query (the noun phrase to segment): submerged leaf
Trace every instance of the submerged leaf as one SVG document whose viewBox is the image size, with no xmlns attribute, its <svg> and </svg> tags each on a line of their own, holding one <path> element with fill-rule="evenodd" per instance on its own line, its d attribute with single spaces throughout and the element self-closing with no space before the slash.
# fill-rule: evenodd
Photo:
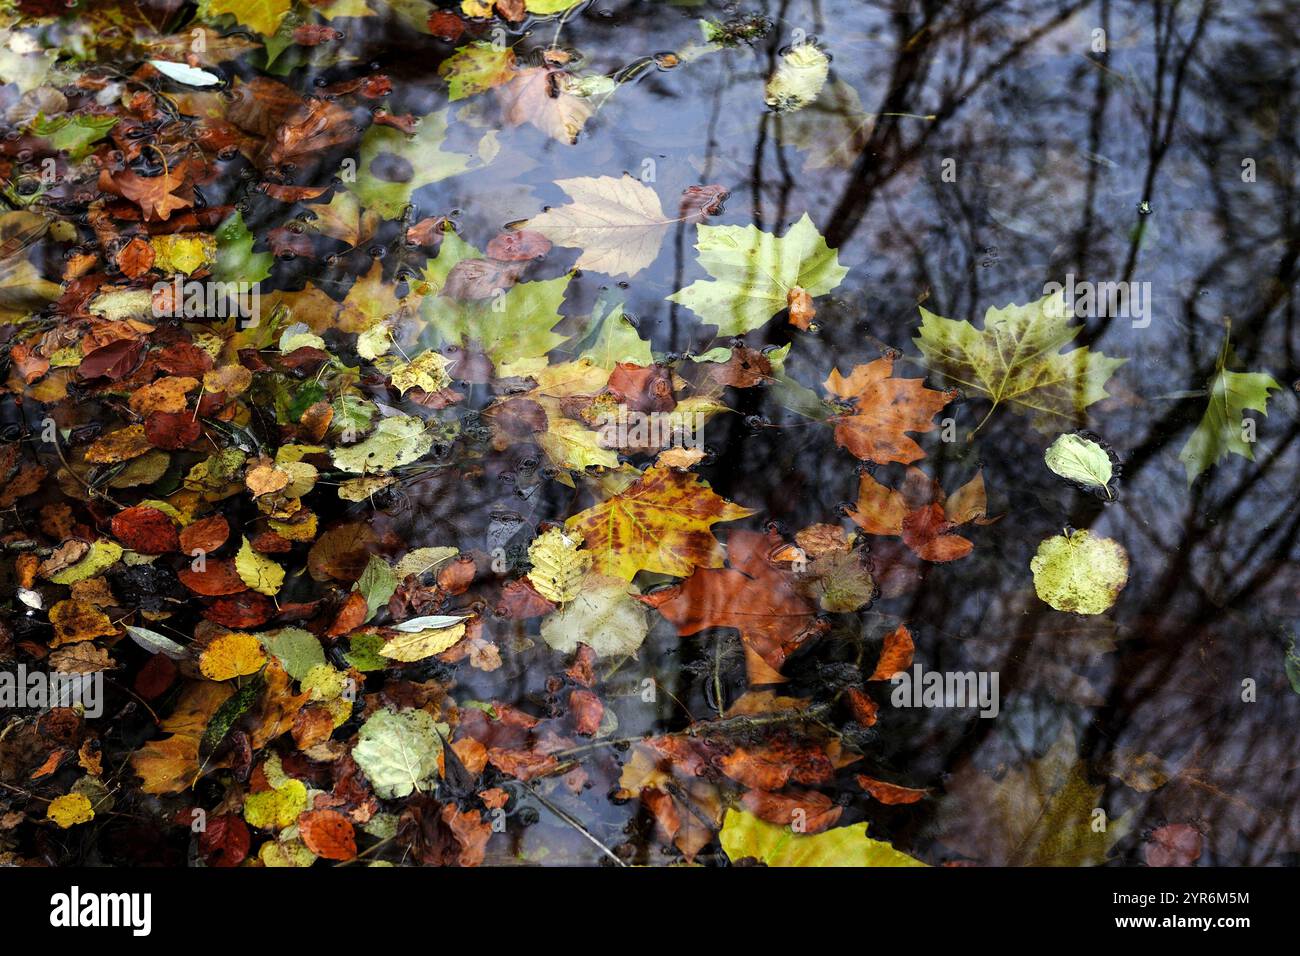
<svg viewBox="0 0 1300 956">
<path fill-rule="evenodd" d="M 850 826 L 834 828 L 815 834 L 796 833 L 788 826 L 780 826 L 764 821 L 750 812 L 728 809 L 719 837 L 724 852 L 733 863 L 743 859 L 754 859 L 770 867 L 920 867 L 926 864 L 894 848 L 890 844 L 867 837 L 868 824 L 864 822 Z"/>
</svg>

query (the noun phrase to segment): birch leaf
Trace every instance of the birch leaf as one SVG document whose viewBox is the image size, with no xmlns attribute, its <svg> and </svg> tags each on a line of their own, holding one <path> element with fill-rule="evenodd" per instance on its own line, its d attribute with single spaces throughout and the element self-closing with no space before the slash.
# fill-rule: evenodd
<svg viewBox="0 0 1300 956">
<path fill-rule="evenodd" d="M 1078 530 L 1066 535 L 1054 536 L 1043 541 L 1031 563 L 1034 585 L 1039 598 L 1057 610 L 1087 615 L 1101 614 L 1110 608 L 1127 582 L 1129 573 L 1128 555 L 1122 545 L 1112 539 L 1097 536 L 1086 530 Z"/>
<path fill-rule="evenodd" d="M 405 710 L 398 712 L 385 709 L 376 712 L 362 725 L 352 757 L 365 773 L 378 796 L 385 799 L 401 798 L 432 785 L 439 773 L 439 759 L 442 749 L 442 735 L 451 732 L 447 725 L 438 723 L 424 710 Z"/>
<path fill-rule="evenodd" d="M 331 455 L 334 465 L 343 470 L 356 473 L 385 471 L 416 461 L 431 449 L 434 437 L 426 431 L 422 420 L 413 416 L 398 415 L 383 419 L 369 437 L 355 445 L 332 449 Z"/>
<path fill-rule="evenodd" d="M 411 633 L 403 633 L 387 641 L 379 651 L 382 655 L 393 660 L 404 662 L 420 661 L 449 649 L 464 637 L 466 629 L 465 623 L 461 621 L 451 626 L 419 630 Z"/>
</svg>

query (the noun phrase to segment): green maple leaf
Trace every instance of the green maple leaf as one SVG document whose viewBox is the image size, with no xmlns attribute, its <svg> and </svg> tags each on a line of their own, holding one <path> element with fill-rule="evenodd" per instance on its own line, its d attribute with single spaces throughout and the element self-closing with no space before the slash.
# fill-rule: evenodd
<svg viewBox="0 0 1300 956">
<path fill-rule="evenodd" d="M 1048 752 L 1041 758 L 1009 771 L 998 781 L 968 763 L 952 776 L 938 814 L 939 840 L 965 856 L 990 866 L 1093 866 L 1103 864 L 1113 846 L 1126 836 L 1131 826 L 1131 811 L 1116 819 L 1105 820 L 1104 830 L 1093 824 L 1103 820 L 1097 813 L 1105 787 L 1089 783 L 1085 765 L 1078 758 L 1074 731 L 1066 726 Z"/>
<path fill-rule="evenodd" d="M 636 327 L 625 316 L 621 299 L 607 291 L 599 296 L 594 304 L 587 329 L 573 348 L 580 351 L 579 358 L 588 359 L 598 366 L 612 371 L 617 364 L 623 362 L 644 366 L 653 365 L 654 359 L 649 342 L 640 337 Z"/>
<path fill-rule="evenodd" d="M 464 301 L 437 294 L 426 295 L 420 311 L 434 329 L 442 345 L 475 346 L 489 356 L 500 375 L 503 365 L 540 360 L 566 338 L 550 330 L 564 318 L 558 311 L 572 275 L 567 274 L 550 280 L 519 283 L 488 298 Z M 476 249 L 449 233 L 444 238 L 437 257 L 429 262 L 423 277 L 429 291 L 435 293 L 441 290 L 452 267 L 462 260 L 484 258 Z"/>
<path fill-rule="evenodd" d="M 1058 296 L 1049 296 L 1029 304 L 987 309 L 981 330 L 966 320 L 950 320 L 920 309 L 923 321 L 914 340 L 928 364 L 950 382 L 994 402 L 979 429 L 1002 403 L 1034 416 L 1036 426 L 1046 427 L 1081 421 L 1088 406 L 1108 396 L 1103 384 L 1126 359 L 1111 358 L 1084 347 L 1062 353 L 1058 351 L 1076 337 L 1082 325 L 1071 325 Z"/>
<path fill-rule="evenodd" d="M 781 238 L 752 226 L 697 226 L 697 247 L 700 263 L 714 279 L 699 280 L 666 298 L 691 308 L 705 323 L 717 325 L 720 335 L 737 335 L 759 327 L 788 305 L 790 292 L 799 287 L 812 296 L 824 295 L 838 286 L 848 272 L 805 213 Z"/>
<path fill-rule="evenodd" d="M 442 151 L 448 128 L 448 109 L 424 116 L 412 136 L 390 126 L 372 125 L 361 141 L 356 181 L 348 187 L 361 201 L 364 207 L 386 219 L 398 219 L 418 188 L 457 175 L 470 169 L 474 158 L 468 154 Z"/>
<path fill-rule="evenodd" d="M 1184 464 L 1189 486 L 1206 469 L 1231 453 L 1254 461 L 1253 443 L 1246 440 L 1242 430 L 1245 410 L 1258 411 L 1266 415 L 1270 390 L 1282 388 L 1269 374 L 1231 371 L 1229 367 L 1238 363 L 1231 347 L 1229 333 L 1225 337 L 1217 359 L 1215 373 L 1207 385 L 1209 400 L 1205 413 L 1195 431 L 1179 453 L 1179 458 Z"/>
</svg>

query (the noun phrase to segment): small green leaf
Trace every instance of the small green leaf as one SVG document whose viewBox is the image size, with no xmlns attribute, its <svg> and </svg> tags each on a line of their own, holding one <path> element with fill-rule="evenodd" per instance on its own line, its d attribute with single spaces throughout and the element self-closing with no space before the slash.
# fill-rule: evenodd
<svg viewBox="0 0 1300 956">
<path fill-rule="evenodd" d="M 287 674 L 294 679 L 300 681 L 315 667 L 326 663 L 324 651 L 317 637 L 304 629 L 292 626 L 262 633 L 258 636 L 264 648 L 271 654 L 277 658 Z"/>
<path fill-rule="evenodd" d="M 1103 489 L 1108 497 L 1114 497 L 1108 486 L 1113 474 L 1113 466 L 1109 453 L 1097 442 L 1080 435 L 1071 433 L 1060 435 L 1045 452 L 1044 459 L 1046 466 L 1057 475 L 1087 487 Z"/>
<path fill-rule="evenodd" d="M 210 720 L 200 740 L 199 755 L 208 755 L 219 745 L 239 718 L 248 712 L 261 694 L 265 684 L 264 671 L 258 671 L 251 679 L 225 701 Z"/>
<path fill-rule="evenodd" d="M 236 211 L 222 222 L 216 231 L 217 245 L 217 255 L 213 270 L 214 277 L 219 281 L 255 283 L 266 279 L 269 275 L 275 257 L 269 252 L 254 253 L 254 237 L 245 224 L 241 213 Z"/>
<path fill-rule="evenodd" d="M 386 605 L 396 589 L 399 582 L 388 563 L 376 555 L 371 555 L 365 569 L 354 586 L 366 599 L 368 607 L 367 621 L 381 608 Z"/>
<path fill-rule="evenodd" d="M 1230 335 L 1226 333 L 1217 360 L 1215 374 L 1208 384 L 1209 400 L 1202 420 L 1179 454 L 1179 458 L 1184 464 L 1189 487 L 1201 473 L 1230 453 L 1254 461 L 1253 442 L 1247 439 L 1244 412 L 1250 409 L 1266 415 L 1270 391 L 1282 388 L 1269 374 L 1231 371 L 1229 367 L 1237 361 L 1230 344 Z"/>
</svg>

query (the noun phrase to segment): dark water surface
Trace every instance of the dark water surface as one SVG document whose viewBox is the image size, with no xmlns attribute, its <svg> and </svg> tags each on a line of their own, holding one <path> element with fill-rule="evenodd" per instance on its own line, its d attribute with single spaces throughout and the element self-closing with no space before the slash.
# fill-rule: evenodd
<svg viewBox="0 0 1300 956">
<path fill-rule="evenodd" d="M 838 290 L 819 299 L 815 332 L 798 332 L 778 318 L 744 338 L 754 348 L 794 343 L 785 370 L 819 395 L 825 376 L 899 349 L 908 375 L 926 375 L 914 343 L 919 308 L 977 324 L 987 307 L 1036 301 L 1050 280 L 1150 283 L 1149 324 L 1127 317 L 1087 316 L 1078 343 L 1126 359 L 1085 423 L 1123 462 L 1111 501 L 1059 480 L 1041 462 L 1051 437 L 1004 408 L 968 440 L 989 406 L 971 395 L 948 408 L 958 440 L 922 435 L 925 471 L 951 490 L 982 469 L 996 523 L 963 530 L 976 549 L 960 562 L 920 566 L 914 587 L 837 621 L 823 643 L 789 662 L 783 694 L 816 696 L 843 628 L 880 636 L 887 621 L 906 620 L 926 670 L 998 672 L 1002 700 L 995 720 L 964 710 L 883 708 L 864 761 L 842 776 L 843 824 L 869 820 L 872 835 L 934 864 L 975 853 L 987 815 L 956 786 L 971 767 L 998 780 L 1072 731 L 1109 819 L 1131 813 L 1114 859 L 1140 865 L 1149 832 L 1168 823 L 1192 823 L 1204 836 L 1203 864 L 1295 864 L 1300 843 L 1300 695 L 1284 669 L 1288 634 L 1300 631 L 1300 566 L 1297 562 L 1300 342 L 1295 290 L 1300 249 L 1300 35 L 1292 2 L 902 2 L 670 3 L 593 0 L 565 18 L 556 45 L 580 55 L 581 72 L 633 74 L 588 122 L 576 145 L 561 144 L 528 125 L 499 130 L 500 153 L 491 165 L 419 190 L 418 216 L 450 215 L 462 237 L 480 248 L 504 226 L 566 201 L 556 179 L 653 171 L 665 209 L 691 184 L 722 184 L 731 194 L 712 224 L 751 224 L 781 234 L 806 212 L 850 271 Z M 842 508 L 857 495 L 858 462 L 773 388 L 732 393 L 737 413 L 711 418 L 704 433 L 711 457 L 699 471 L 719 493 L 758 512 L 737 528 L 775 524 L 789 534 L 816 522 L 848 523 Z M 490 458 L 476 477 L 449 472 L 413 484 L 372 519 L 416 546 L 452 544 L 471 551 L 527 540 L 535 523 L 573 514 L 591 499 L 540 476 L 522 451 Z M 708 676 L 717 633 L 682 639 L 659 616 L 639 657 L 621 662 L 604 687 L 621 738 L 675 730 L 714 713 Z M 1188 487 L 1178 453 L 1198 421 L 1228 319 L 1241 369 L 1269 372 L 1283 387 L 1257 422 L 1256 461 L 1229 456 Z M 1036 597 L 1028 565 L 1040 542 L 1071 527 L 1117 539 L 1131 556 L 1130 581 L 1109 613 L 1087 618 L 1053 610 Z M 340 24 L 348 52 L 393 78 L 392 111 L 425 114 L 447 104 L 437 67 L 454 45 L 416 33 L 391 9 Z M 670 230 L 657 261 L 619 290 L 657 354 L 708 350 L 713 329 L 664 297 L 705 274 L 695 261 L 693 224 Z M 670 862 L 640 804 L 610 799 L 625 751 L 606 747 L 583 760 L 592 784 L 580 794 L 547 785 L 544 797 L 636 863 Z M 454 695 L 536 707 L 563 661 L 526 624 L 498 624 L 504 667 L 491 673 L 458 667 Z M 831 81 L 851 87 L 868 116 L 845 115 L 829 91 L 799 115 L 766 109 L 763 83 L 800 31 L 832 54 Z M 538 821 L 492 844 L 488 862 L 596 863 L 602 852 L 526 794 L 520 808 Z M 700 18 L 728 21 L 744 14 L 770 19 L 767 36 L 663 69 L 647 58 L 700 43 Z M 271 283 L 336 282 L 340 293 L 370 263 L 365 248 L 335 262 L 278 262 Z M 935 792 L 919 805 L 889 807 L 863 798 L 852 770 Z M 589 272 L 570 283 L 564 313 L 586 315 L 610 278 Z M 356 72 L 308 58 L 284 79 L 300 91 Z M 796 118 L 842 148 L 821 168 L 794 144 Z M 523 58 L 553 42 L 556 19 L 523 24 L 511 38 Z M 250 195 L 246 215 L 257 234 L 282 224 L 287 207 Z M 557 246 L 528 278 L 560 276 L 580 253 Z M 389 275 L 403 269 L 402 241 L 390 228 L 377 238 Z M 462 115 L 451 136 L 472 145 L 483 132 Z M 648 676 L 663 690 L 649 706 L 638 695 Z M 1163 786 L 1145 784 L 1134 767 L 1158 767 Z M 470 389 L 467 406 L 483 408 L 491 396 Z M 729 697 L 744 691 L 743 670 L 730 677 Z M 945 843 L 940 830 L 954 821 L 963 835 Z"/>
</svg>

